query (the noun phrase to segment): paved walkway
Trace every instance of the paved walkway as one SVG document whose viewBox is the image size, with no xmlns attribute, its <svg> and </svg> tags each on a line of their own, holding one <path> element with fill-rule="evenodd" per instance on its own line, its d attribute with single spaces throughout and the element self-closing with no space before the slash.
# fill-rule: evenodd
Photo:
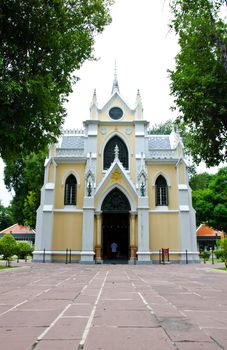
<svg viewBox="0 0 227 350">
<path fill-rule="evenodd" d="M 227 349 L 227 273 L 214 270 L 212 265 L 154 265 L 146 266 L 114 265 L 99 265 L 89 266 L 73 264 L 38 264 L 30 263 L 22 268 L 0 271 L 0 349 L 7 350 L 160 350 L 195 350 L 199 349 L 210 350 Z"/>
</svg>

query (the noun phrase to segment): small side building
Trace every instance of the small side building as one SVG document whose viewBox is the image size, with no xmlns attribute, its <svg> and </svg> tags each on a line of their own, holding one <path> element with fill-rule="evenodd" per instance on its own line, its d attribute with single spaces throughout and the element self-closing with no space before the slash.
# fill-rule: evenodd
<svg viewBox="0 0 227 350">
<path fill-rule="evenodd" d="M 35 242 L 35 231 L 29 227 L 27 226 L 20 225 L 16 223 L 16 224 L 13 225 L 1 231 L 0 232 L 0 238 L 2 238 L 4 234 L 12 234 L 12 235 L 16 240 L 17 241 L 25 241 L 31 244 L 34 244 Z"/>
<path fill-rule="evenodd" d="M 199 251 L 204 250 L 216 249 L 216 241 L 224 238 L 224 232 L 222 231 L 217 230 L 204 224 L 201 224 L 196 231 L 197 240 L 197 244 L 198 248 Z"/>
</svg>

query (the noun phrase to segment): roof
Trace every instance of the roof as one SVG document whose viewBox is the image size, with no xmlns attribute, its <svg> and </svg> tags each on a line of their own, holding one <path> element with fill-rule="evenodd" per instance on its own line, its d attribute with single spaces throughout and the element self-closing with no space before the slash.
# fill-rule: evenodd
<svg viewBox="0 0 227 350">
<path fill-rule="evenodd" d="M 31 227 L 20 225 L 16 223 L 16 224 L 13 225 L 1 231 L 0 230 L 0 234 L 5 234 L 9 233 L 14 234 L 33 234 L 36 232 L 33 230 L 29 228 Z"/>
<path fill-rule="evenodd" d="M 157 135 L 153 136 L 149 136 L 148 141 L 148 146 L 150 150 L 155 149 L 171 149 L 170 138 L 169 140 L 169 135 Z"/>
<path fill-rule="evenodd" d="M 217 237 L 221 237 L 225 234 L 223 232 L 215 229 L 204 224 L 201 224 L 197 230 L 196 229 L 196 233 L 197 237 L 204 236 L 214 237 L 219 236 Z"/>
<path fill-rule="evenodd" d="M 76 135 L 69 136 L 65 136 L 65 134 L 62 138 L 61 148 L 66 149 L 84 149 L 84 137 L 82 136 L 74 136 Z"/>
</svg>

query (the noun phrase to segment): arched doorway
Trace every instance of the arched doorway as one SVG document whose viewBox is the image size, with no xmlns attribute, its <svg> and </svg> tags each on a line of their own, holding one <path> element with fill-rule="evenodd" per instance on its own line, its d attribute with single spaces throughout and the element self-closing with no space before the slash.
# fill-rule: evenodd
<svg viewBox="0 0 227 350">
<path fill-rule="evenodd" d="M 129 257 L 129 245 L 130 241 L 129 234 L 129 218 L 130 204 L 126 196 L 117 188 L 115 188 L 108 194 L 104 200 L 101 208 L 102 212 L 102 251 L 103 261 L 110 261 L 113 257 L 111 253 L 111 245 L 114 241 L 118 247 L 116 256 L 115 260 L 119 263 L 128 261 Z"/>
</svg>

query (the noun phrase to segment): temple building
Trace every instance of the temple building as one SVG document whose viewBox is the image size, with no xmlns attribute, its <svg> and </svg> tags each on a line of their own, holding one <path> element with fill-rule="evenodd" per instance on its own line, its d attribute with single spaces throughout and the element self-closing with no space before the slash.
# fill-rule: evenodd
<svg viewBox="0 0 227 350">
<path fill-rule="evenodd" d="M 130 108 L 121 96 L 117 76 L 115 72 L 111 96 L 102 108 L 98 107 L 96 92 L 94 93 L 90 109 L 90 119 L 84 121 L 84 130 L 64 130 L 58 144 L 50 145 L 48 158 L 45 163 L 45 176 L 41 194 L 41 202 L 37 214 L 36 239 L 33 261 L 42 261 L 44 252 L 46 261 L 65 261 L 67 248 L 72 262 L 91 263 L 101 263 L 111 261 L 111 246 L 113 242 L 117 244 L 116 262 L 141 263 L 157 263 L 159 259 L 159 252 L 161 248 L 169 249 L 171 261 L 182 263 L 186 262 L 186 255 L 189 262 L 199 262 L 196 239 L 195 213 L 192 204 L 183 144 L 178 132 L 172 131 L 170 135 L 153 135 L 149 133 L 149 122 L 143 119 L 143 109 L 139 90 L 137 94 L 135 108 Z"/>
</svg>

